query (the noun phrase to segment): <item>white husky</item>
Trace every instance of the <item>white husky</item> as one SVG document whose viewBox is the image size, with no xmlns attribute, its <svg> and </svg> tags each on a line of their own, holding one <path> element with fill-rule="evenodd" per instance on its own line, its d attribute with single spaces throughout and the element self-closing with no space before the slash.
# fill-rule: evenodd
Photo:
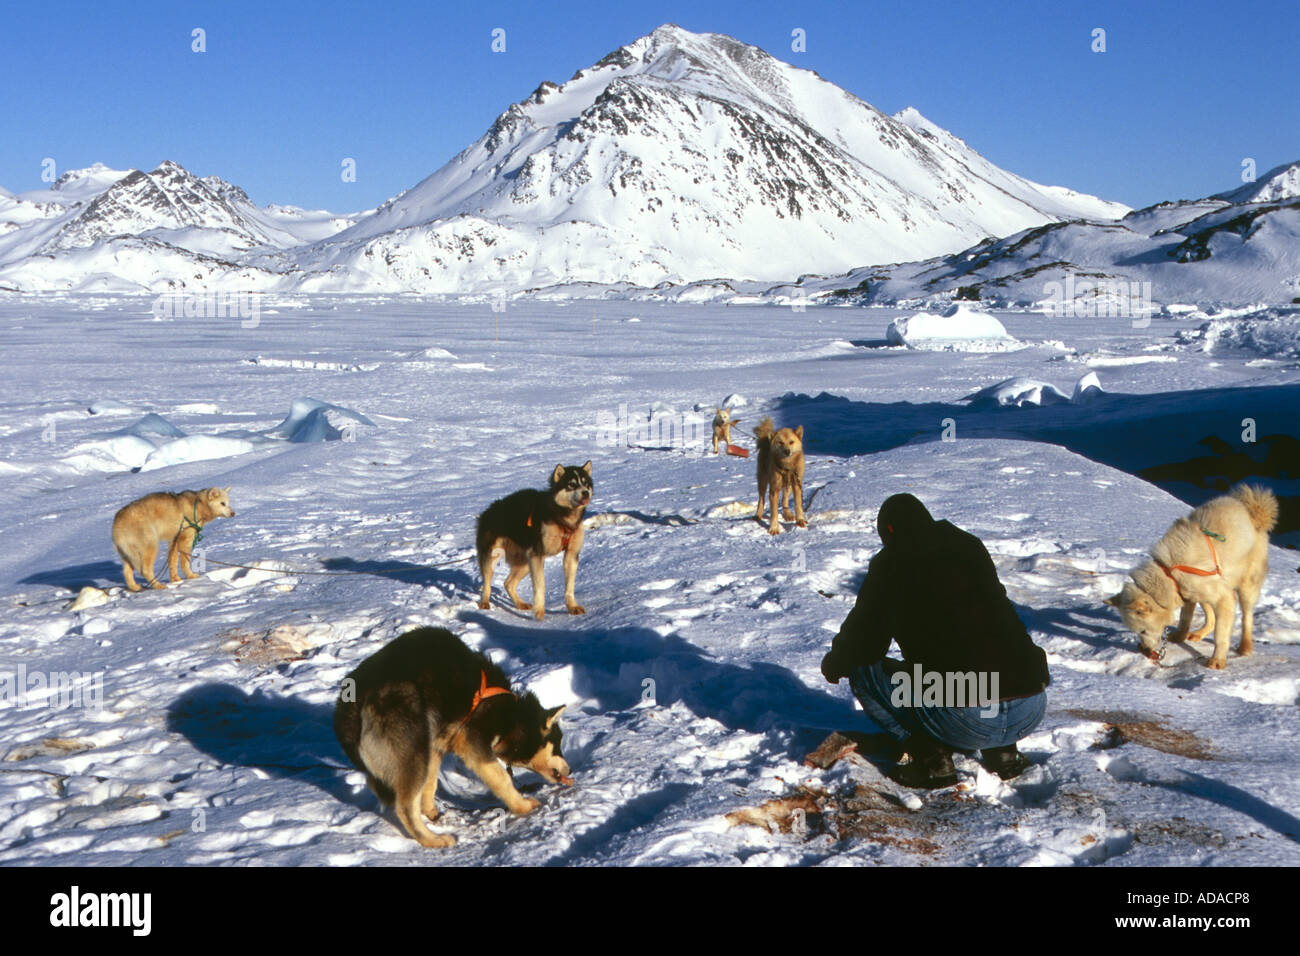
<svg viewBox="0 0 1300 956">
<path fill-rule="evenodd" d="M 1227 495 L 1210 500 L 1176 522 L 1150 550 L 1151 558 L 1133 571 L 1121 591 L 1106 602 L 1120 609 L 1125 626 L 1138 634 L 1144 653 L 1158 661 L 1162 634 L 1178 613 L 1178 626 L 1171 640 L 1198 641 L 1213 629 L 1216 649 L 1206 664 L 1213 669 L 1224 669 L 1238 600 L 1242 610 L 1242 634 L 1239 651 L 1243 657 L 1253 651 L 1253 612 L 1267 573 L 1268 533 L 1276 524 L 1279 506 L 1274 495 L 1265 489 L 1242 484 Z M 1205 611 L 1205 623 L 1200 630 L 1189 632 L 1197 604 Z"/>
</svg>

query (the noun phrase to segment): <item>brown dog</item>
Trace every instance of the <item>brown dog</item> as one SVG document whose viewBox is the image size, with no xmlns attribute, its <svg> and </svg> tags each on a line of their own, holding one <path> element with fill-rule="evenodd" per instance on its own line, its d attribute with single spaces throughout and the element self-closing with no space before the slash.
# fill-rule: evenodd
<svg viewBox="0 0 1300 956">
<path fill-rule="evenodd" d="M 755 518 L 761 523 L 764 517 L 764 500 L 770 490 L 771 517 L 769 533 L 776 536 L 781 531 L 777 513 L 779 499 L 782 514 L 787 521 L 794 520 L 799 527 L 807 527 L 802 502 L 804 459 L 802 445 L 803 427 L 775 429 L 772 419 L 768 416 L 754 431 L 758 447 L 757 464 L 758 500 Z M 795 512 L 791 516 L 788 500 L 793 495 Z"/>
<path fill-rule="evenodd" d="M 186 578 L 192 579 L 200 576 L 191 570 L 190 555 L 196 534 L 206 523 L 217 517 L 235 517 L 229 502 L 229 489 L 214 488 L 199 491 L 165 492 L 153 493 L 130 503 L 116 513 L 112 528 L 113 544 L 122 560 L 125 583 L 130 591 L 142 590 L 134 576 L 139 573 L 152 588 L 163 589 L 167 586 L 153 577 L 153 570 L 160 540 L 169 540 L 167 560 L 171 582 L 179 582 L 178 561 Z"/>
<path fill-rule="evenodd" d="M 574 591 L 579 555 L 584 540 L 583 517 L 593 498 L 592 464 L 589 459 L 583 466 L 556 465 L 547 490 L 523 489 L 494 502 L 477 518 L 476 549 L 483 582 L 479 608 L 489 609 L 494 568 L 498 557 L 504 556 L 511 569 L 503 585 L 517 610 L 531 610 L 538 621 L 545 619 L 545 558 L 562 553 L 565 579 L 564 602 L 570 614 L 584 614 L 586 609 L 577 603 Z M 522 602 L 515 589 L 526 572 L 531 575 L 533 602 Z"/>
<path fill-rule="evenodd" d="M 487 784 L 514 814 L 527 815 L 539 806 L 539 800 L 520 794 L 507 767 L 527 767 L 547 780 L 567 786 L 573 783 L 561 749 L 560 707 L 543 708 L 533 693 L 514 692 L 501 668 L 472 650 L 445 628 L 420 627 L 402 635 L 362 662 L 345 680 L 334 713 L 334 728 L 341 747 L 355 766 L 363 771 L 372 790 L 384 803 L 395 807 L 399 821 L 411 836 L 425 847 L 450 847 L 457 842 L 453 835 L 432 833 L 425 822 L 439 817 L 435 799 L 441 761 L 451 752 Z"/>
</svg>

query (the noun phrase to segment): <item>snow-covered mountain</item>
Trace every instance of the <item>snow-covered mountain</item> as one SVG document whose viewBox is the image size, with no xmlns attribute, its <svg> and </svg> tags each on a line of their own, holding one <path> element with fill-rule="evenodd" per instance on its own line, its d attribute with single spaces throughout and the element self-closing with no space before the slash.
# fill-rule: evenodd
<svg viewBox="0 0 1300 956">
<path fill-rule="evenodd" d="M 929 304 L 954 298 L 976 298 L 992 306 L 1049 308 L 1048 300 L 1067 287 L 1077 290 L 1074 314 L 1102 314 L 1119 299 L 1136 292 L 1156 308 L 1172 305 L 1230 306 L 1291 304 L 1300 298 L 1300 164 L 1282 165 L 1247 186 L 1200 200 L 1165 202 L 1131 212 L 1115 222 L 1083 220 L 1045 224 L 1001 239 L 984 241 L 956 254 L 891 266 L 867 266 L 833 277 L 810 276 L 794 284 L 765 289 L 710 285 L 673 290 L 670 297 L 716 300 L 755 295 L 772 300 L 800 298 L 862 304 Z"/>
<path fill-rule="evenodd" d="M 1128 208 L 1056 187 L 1040 186 L 995 167 L 960 140 L 910 109 L 890 117 L 812 72 L 795 68 L 726 35 L 695 34 L 669 24 L 614 52 L 562 85 L 547 82 L 500 115 L 486 134 L 437 172 L 300 260 L 311 290 L 408 288 L 435 292 L 534 287 L 570 282 L 650 284 L 716 277 L 775 280 L 810 271 L 838 271 L 865 263 L 906 261 L 958 250 L 979 240 L 1058 220 L 1083 217 L 1114 219 Z"/>
<path fill-rule="evenodd" d="M 113 170 L 101 164 L 65 173 L 47 190 L 0 195 L 0 288 L 141 291 L 210 282 L 265 289 L 281 279 L 241 264 L 248 253 L 297 247 L 339 232 L 359 218 L 279 206 L 257 207 L 240 188 L 213 176 L 200 179 L 175 162 L 166 161 L 150 172 Z"/>
<path fill-rule="evenodd" d="M 214 178 L 198 179 L 174 163 L 121 176 L 78 207 L 0 245 L 0 285 L 21 288 L 77 288 L 112 277 L 144 289 L 198 284 L 308 291 L 474 292 L 529 289 L 561 283 L 679 283 L 714 277 L 779 281 L 807 272 L 841 272 L 866 263 L 909 261 L 955 251 L 981 240 L 1068 218 L 1114 219 L 1128 208 L 1058 187 L 1041 186 L 1002 170 L 911 108 L 890 117 L 817 75 L 722 34 L 696 34 L 668 24 L 605 57 L 561 85 L 548 82 L 501 114 L 483 136 L 430 177 L 355 222 L 327 216 L 308 225 L 271 207 L 257 211 L 238 188 Z"/>
<path fill-rule="evenodd" d="M 1252 203 L 1273 202 L 1300 198 L 1300 161 L 1277 167 L 1266 173 L 1262 178 L 1233 190 L 1218 194 L 1214 198 L 1233 203 Z"/>
</svg>

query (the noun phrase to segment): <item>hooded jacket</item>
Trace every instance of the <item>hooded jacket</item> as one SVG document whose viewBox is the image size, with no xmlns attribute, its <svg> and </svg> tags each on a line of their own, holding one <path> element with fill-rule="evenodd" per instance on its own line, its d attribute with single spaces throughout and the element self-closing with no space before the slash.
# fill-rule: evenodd
<svg viewBox="0 0 1300 956">
<path fill-rule="evenodd" d="M 946 521 L 935 521 L 923 504 L 909 493 L 889 497 L 880 509 L 877 526 L 885 547 L 872 558 L 856 602 L 832 644 L 833 669 L 845 674 L 858 666 L 868 666 L 885 657 L 892 641 L 897 641 L 907 665 L 920 664 L 925 671 L 998 673 L 1000 699 L 1030 696 L 1044 690 L 1050 682 L 1045 653 L 1033 643 L 1000 582 L 988 552 L 979 539 Z"/>
</svg>

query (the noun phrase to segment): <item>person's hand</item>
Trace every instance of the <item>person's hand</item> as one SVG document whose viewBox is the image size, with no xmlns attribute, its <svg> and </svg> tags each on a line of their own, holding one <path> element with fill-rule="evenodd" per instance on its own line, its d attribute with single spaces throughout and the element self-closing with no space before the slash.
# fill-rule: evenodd
<svg viewBox="0 0 1300 956">
<path fill-rule="evenodd" d="M 821 670 L 826 680 L 834 685 L 848 675 L 834 648 L 823 657 L 821 664 Z"/>
</svg>

